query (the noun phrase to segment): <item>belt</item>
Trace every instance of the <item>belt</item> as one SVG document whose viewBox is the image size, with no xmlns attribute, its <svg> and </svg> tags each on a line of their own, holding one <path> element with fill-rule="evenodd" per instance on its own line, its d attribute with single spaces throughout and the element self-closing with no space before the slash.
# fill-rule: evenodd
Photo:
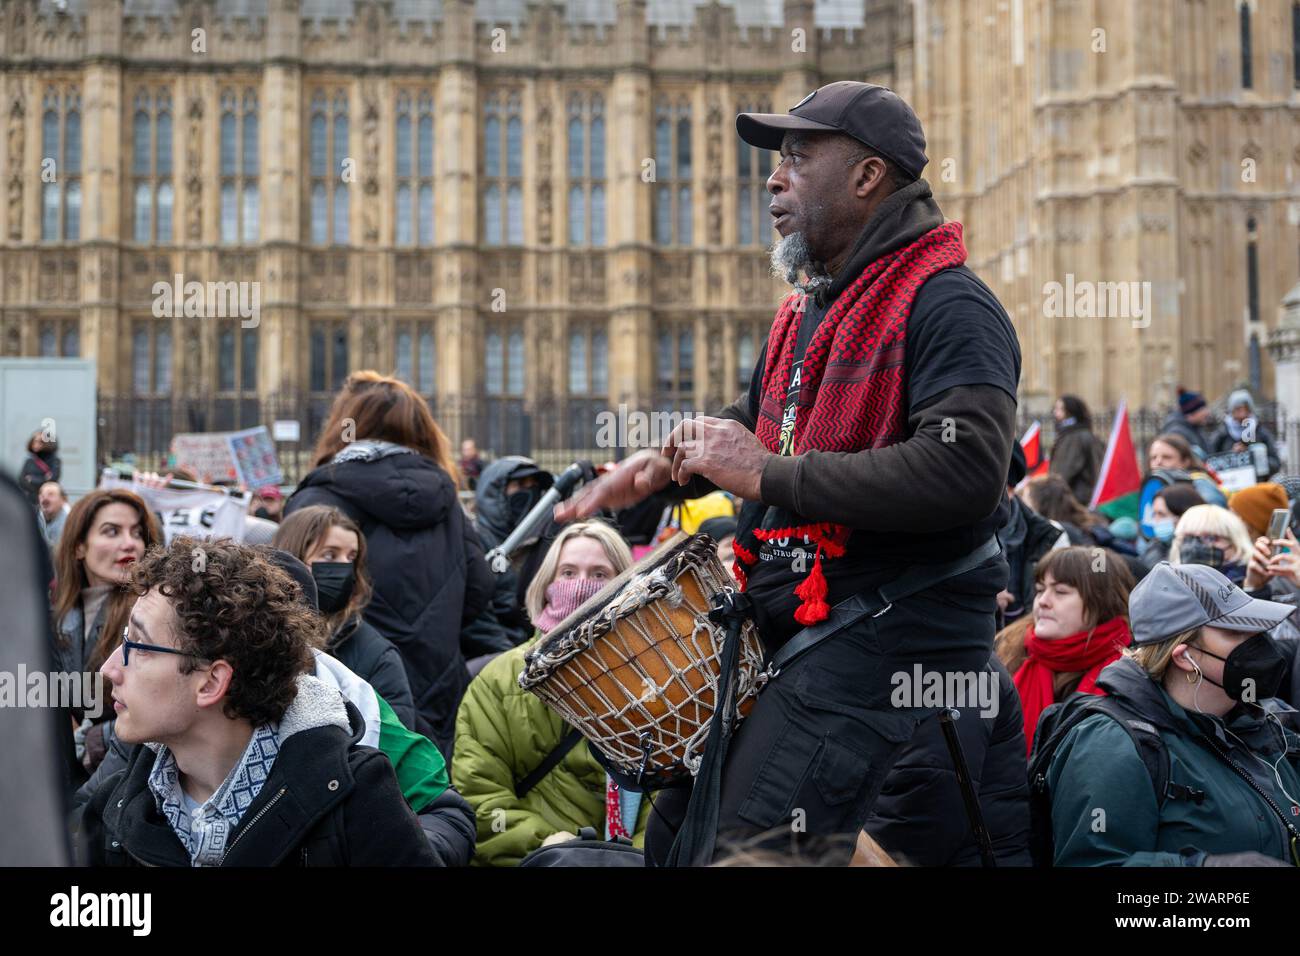
<svg viewBox="0 0 1300 956">
<path fill-rule="evenodd" d="M 868 617 L 878 618 L 888 612 L 894 603 L 975 568 L 1001 553 L 1001 546 L 995 534 L 973 551 L 957 559 L 938 565 L 916 565 L 908 568 L 896 579 L 880 587 L 872 594 L 855 594 L 834 606 L 826 619 L 799 631 L 773 654 L 765 670 L 766 679 L 771 680 L 796 659 L 824 641 Z"/>
</svg>

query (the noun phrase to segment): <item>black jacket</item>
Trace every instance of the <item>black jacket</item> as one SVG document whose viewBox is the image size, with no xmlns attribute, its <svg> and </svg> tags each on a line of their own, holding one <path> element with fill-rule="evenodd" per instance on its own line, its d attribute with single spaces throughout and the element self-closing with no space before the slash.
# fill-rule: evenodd
<svg viewBox="0 0 1300 956">
<path fill-rule="evenodd" d="M 417 716 L 416 730 L 431 738 L 447 758 L 451 758 L 456 710 L 469 679 L 460 647 L 460 633 L 463 622 L 474 619 L 488 603 L 493 585 L 479 539 L 458 501 L 456 489 L 449 475 L 426 457 L 410 453 L 392 453 L 391 446 L 366 459 L 327 464 L 310 471 L 285 506 L 286 515 L 309 505 L 334 505 L 358 521 L 365 536 L 374 595 L 363 617 L 399 649 L 406 669 Z M 369 443 L 358 442 L 351 446 L 362 452 Z"/>
<path fill-rule="evenodd" d="M 401 656 L 396 647 L 362 618 L 358 617 L 343 625 L 332 638 L 327 652 L 368 683 L 388 704 L 405 727 L 412 730 L 416 729 L 416 717 L 410 685 Z"/>
<path fill-rule="evenodd" d="M 938 716 L 924 719 L 890 771 L 864 828 L 888 853 L 907 863 L 920 866 L 981 866 L 980 856 Z M 1031 866 L 1029 846 L 1030 825 L 1026 754 L 1021 706 L 1011 675 L 995 656 L 991 659 L 986 673 L 997 680 L 996 714 L 981 718 L 979 706 L 960 708 L 961 718 L 954 722 L 998 864 L 1002 866 Z"/>
<path fill-rule="evenodd" d="M 1275 439 L 1266 427 L 1260 425 L 1255 429 L 1254 441 L 1265 445 L 1268 471 L 1263 475 L 1257 475 L 1259 481 L 1266 481 L 1269 477 L 1281 470 L 1281 462 L 1277 452 Z M 1221 454 L 1231 452 L 1236 443 L 1224 423 L 1210 437 L 1207 451 L 1211 454 Z"/>
<path fill-rule="evenodd" d="M 437 859 L 414 814 L 405 803 L 389 760 L 376 749 L 355 745 L 365 731 L 361 715 L 351 703 L 346 704 L 352 733 L 332 724 L 305 729 L 284 740 L 267 779 L 232 834 L 222 866 L 407 866 L 434 865 Z M 147 782 L 157 755 L 148 747 L 136 747 L 127 768 L 114 775 L 93 795 L 82 817 L 81 838 L 85 861 L 92 866 L 190 866 L 189 855 L 158 806 Z"/>
<path fill-rule="evenodd" d="M 29 502 L 34 505 L 38 504 L 40 486 L 48 481 L 59 481 L 61 474 L 61 461 L 56 454 L 45 452 L 39 454 L 28 452 L 19 472 L 18 482 Z"/>
<path fill-rule="evenodd" d="M 1058 430 L 1050 461 L 1050 472 L 1061 476 L 1070 487 L 1075 498 L 1087 508 L 1090 501 L 1105 452 L 1105 445 L 1087 426 L 1077 423 Z"/>
<path fill-rule="evenodd" d="M 1019 571 L 1018 580 L 1010 580 L 1007 588 L 1016 596 L 1017 602 L 1014 606 L 1019 609 L 1021 613 L 1007 619 L 1007 623 L 1031 610 L 1035 594 L 1035 568 L 1039 560 L 1051 550 L 1064 532 L 1061 528 L 1031 510 L 1018 499 L 1010 501 L 1010 506 L 1019 509 L 1026 523 L 1026 530 L 1023 542 L 1015 555 L 1009 551 L 1006 555 L 1010 568 Z"/>
</svg>

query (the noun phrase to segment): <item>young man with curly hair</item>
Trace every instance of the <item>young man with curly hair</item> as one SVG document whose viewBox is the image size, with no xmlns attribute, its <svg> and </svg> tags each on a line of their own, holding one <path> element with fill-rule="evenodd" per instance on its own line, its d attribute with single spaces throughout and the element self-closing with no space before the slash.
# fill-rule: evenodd
<svg viewBox="0 0 1300 956">
<path fill-rule="evenodd" d="M 252 548 L 226 540 L 177 539 L 169 549 L 153 549 L 137 567 L 133 585 L 138 595 L 121 644 L 101 669 L 112 685 L 117 733 L 124 741 L 140 743 L 126 769 L 109 778 L 88 803 L 81 828 L 86 858 L 91 865 L 232 866 L 286 865 L 426 865 L 435 861 L 416 818 L 404 800 L 389 761 L 380 751 L 357 744 L 365 729 L 359 712 L 333 688 L 311 676 L 311 647 L 320 619 L 299 601 L 293 580 Z"/>
</svg>

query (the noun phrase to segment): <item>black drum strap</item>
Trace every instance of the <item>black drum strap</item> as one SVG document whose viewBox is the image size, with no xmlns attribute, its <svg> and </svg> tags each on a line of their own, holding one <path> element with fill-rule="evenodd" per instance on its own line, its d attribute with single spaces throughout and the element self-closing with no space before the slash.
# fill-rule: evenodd
<svg viewBox="0 0 1300 956">
<path fill-rule="evenodd" d="M 515 796 L 521 799 L 529 792 L 556 766 L 561 762 L 564 758 L 582 738 L 582 734 L 576 729 L 571 729 L 548 754 L 544 760 L 525 777 L 515 785 Z"/>
<path fill-rule="evenodd" d="M 718 833 L 722 772 L 735 722 L 735 685 L 740 655 L 741 631 L 750 609 L 750 599 L 744 593 L 727 591 L 715 595 L 711 619 L 726 623 L 726 632 L 720 665 L 719 683 L 714 705 L 722 709 L 712 720 L 684 820 L 664 863 L 668 867 L 691 866 L 707 866 L 712 860 Z"/>
</svg>

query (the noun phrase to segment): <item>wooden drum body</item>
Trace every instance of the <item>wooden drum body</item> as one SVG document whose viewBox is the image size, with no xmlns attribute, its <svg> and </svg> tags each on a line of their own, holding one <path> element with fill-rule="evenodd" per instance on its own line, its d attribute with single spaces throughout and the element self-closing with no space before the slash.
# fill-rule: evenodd
<svg viewBox="0 0 1300 956">
<path fill-rule="evenodd" d="M 643 782 L 659 787 L 697 772 L 710 721 L 715 711 L 725 627 L 708 619 L 712 595 L 737 586 L 718 560 L 708 535 L 676 536 L 611 582 L 554 629 L 528 653 L 519 686 L 536 694 L 597 746 L 615 769 L 633 778 L 644 772 Z M 746 622 L 741 632 L 740 662 L 736 682 L 738 720 L 747 714 L 762 683 L 763 652 L 754 623 Z"/>
</svg>

